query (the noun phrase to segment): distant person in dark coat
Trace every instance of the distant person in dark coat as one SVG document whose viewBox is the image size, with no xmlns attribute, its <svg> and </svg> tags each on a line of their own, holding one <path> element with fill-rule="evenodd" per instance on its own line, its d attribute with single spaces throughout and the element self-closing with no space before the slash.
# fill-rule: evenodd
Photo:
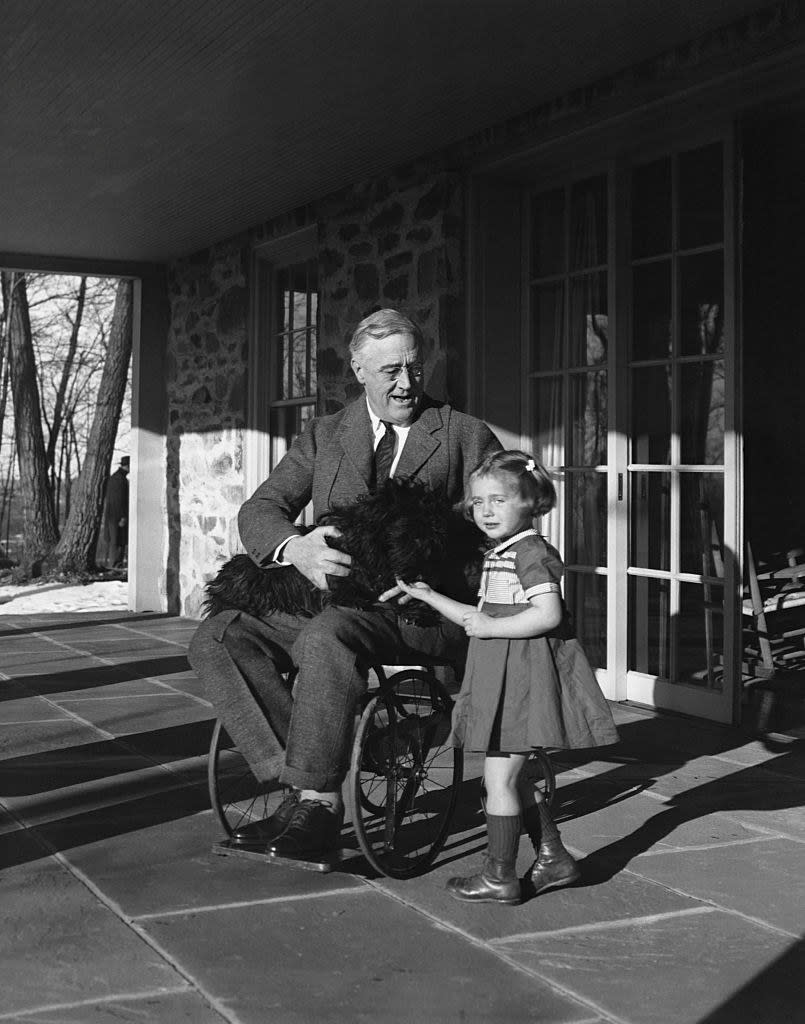
<svg viewBox="0 0 805 1024">
<path fill-rule="evenodd" d="M 128 537 L 128 518 L 129 488 L 128 479 L 130 460 L 129 456 L 122 456 L 117 470 L 111 475 L 107 485 L 103 523 L 103 539 L 107 565 L 111 568 L 121 567 L 124 563 Z"/>
</svg>

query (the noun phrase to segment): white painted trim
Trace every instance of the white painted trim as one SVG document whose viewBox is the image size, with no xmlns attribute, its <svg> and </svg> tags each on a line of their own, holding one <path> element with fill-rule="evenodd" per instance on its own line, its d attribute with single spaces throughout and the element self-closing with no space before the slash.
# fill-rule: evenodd
<svg viewBox="0 0 805 1024">
<path fill-rule="evenodd" d="M 140 426 L 144 397 L 154 389 L 154 371 L 143 358 L 143 282 L 139 279 L 133 280 L 132 336 L 132 408 L 129 536 L 128 603 L 131 610 L 139 612 L 146 611 L 167 612 L 166 568 L 168 560 L 168 532 L 166 490 L 166 433 Z M 164 350 L 165 339 L 158 339 Z M 150 298 L 146 287 L 146 300 Z"/>
</svg>

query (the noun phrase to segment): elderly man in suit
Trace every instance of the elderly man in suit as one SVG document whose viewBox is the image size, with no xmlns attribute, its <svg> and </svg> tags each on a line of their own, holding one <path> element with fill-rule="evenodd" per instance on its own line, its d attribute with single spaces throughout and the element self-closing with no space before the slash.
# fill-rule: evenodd
<svg viewBox="0 0 805 1024">
<path fill-rule="evenodd" d="M 200 624 L 189 649 L 190 662 L 206 683 L 209 698 L 258 779 L 279 779 L 293 790 L 272 817 L 243 833 L 243 841 L 260 843 L 276 856 L 305 857 L 326 853 L 337 845 L 343 818 L 341 785 L 347 771 L 355 707 L 367 684 L 367 664 L 463 650 L 464 632 L 446 621 L 439 627 L 416 626 L 399 619 L 392 604 L 380 603 L 369 611 L 330 607 L 310 620 L 276 611 L 262 620 L 238 611 L 224 611 Z M 268 478 L 240 509 L 239 530 L 245 548 L 256 564 L 278 572 L 283 564 L 294 565 L 319 588 L 327 589 L 327 576 L 344 576 L 350 572 L 350 557 L 326 543 L 335 528 L 322 525 L 303 535 L 293 522 L 312 498 L 314 521 L 333 506 L 347 504 L 378 486 L 390 475 L 417 479 L 459 501 L 468 475 L 483 456 L 501 445 L 485 424 L 425 395 L 423 387 L 423 341 L 418 326 L 397 311 L 385 308 L 363 319 L 350 342 L 351 367 L 366 394 L 335 414 L 313 419 Z M 298 668 L 292 696 L 285 675 L 292 665 Z"/>
</svg>

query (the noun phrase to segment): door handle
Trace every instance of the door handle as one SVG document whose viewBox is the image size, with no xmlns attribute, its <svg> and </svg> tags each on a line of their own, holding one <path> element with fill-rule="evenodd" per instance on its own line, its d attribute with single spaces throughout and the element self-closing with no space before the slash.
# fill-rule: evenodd
<svg viewBox="0 0 805 1024">
<path fill-rule="evenodd" d="M 618 473 L 617 501 L 623 500 L 623 473 Z"/>
</svg>

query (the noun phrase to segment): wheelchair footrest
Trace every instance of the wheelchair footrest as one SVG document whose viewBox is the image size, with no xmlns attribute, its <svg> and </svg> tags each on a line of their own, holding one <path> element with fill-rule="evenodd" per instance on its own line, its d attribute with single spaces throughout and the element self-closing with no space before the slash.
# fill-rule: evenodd
<svg viewBox="0 0 805 1024">
<path fill-rule="evenodd" d="M 293 858 L 276 856 L 268 853 L 266 849 L 257 845 L 249 846 L 242 843 L 235 843 L 230 840 L 223 840 L 213 845 L 212 852 L 218 855 L 240 857 L 260 861 L 269 864 L 293 867 L 325 873 L 331 872 L 336 867 L 354 851 L 338 849 L 316 857 L 302 858 Z"/>
</svg>

